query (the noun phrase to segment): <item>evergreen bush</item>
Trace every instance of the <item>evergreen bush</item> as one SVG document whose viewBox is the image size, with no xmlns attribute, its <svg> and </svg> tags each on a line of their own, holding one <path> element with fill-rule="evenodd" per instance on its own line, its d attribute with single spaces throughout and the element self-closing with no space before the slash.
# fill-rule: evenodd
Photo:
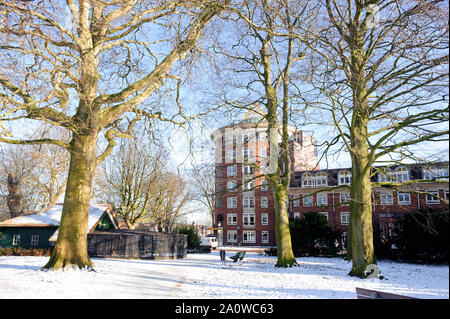
<svg viewBox="0 0 450 319">
<path fill-rule="evenodd" d="M 290 227 L 294 257 L 309 256 L 336 256 L 339 250 L 337 243 L 341 233 L 340 231 L 333 231 L 328 223 L 327 218 L 316 212 L 311 212 L 307 213 L 304 213 L 303 218 L 290 220 Z"/>
<path fill-rule="evenodd" d="M 194 226 L 190 225 L 181 225 L 176 228 L 176 233 L 180 234 L 184 234 L 188 235 L 188 247 L 189 249 L 198 247 L 200 245 L 201 241 L 200 237 L 197 232 L 197 231 Z"/>
<path fill-rule="evenodd" d="M 449 211 L 437 208 L 425 208 L 406 215 L 398 224 L 398 228 L 396 232 L 395 244 L 397 247 L 400 258 L 404 260 L 431 263 L 448 263 L 449 237 Z"/>
</svg>

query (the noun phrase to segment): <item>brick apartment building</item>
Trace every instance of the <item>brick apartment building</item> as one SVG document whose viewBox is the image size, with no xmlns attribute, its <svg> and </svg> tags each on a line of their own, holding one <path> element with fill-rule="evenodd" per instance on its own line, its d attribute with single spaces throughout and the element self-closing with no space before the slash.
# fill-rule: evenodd
<svg viewBox="0 0 450 319">
<path fill-rule="evenodd" d="M 266 134 L 267 125 L 256 112 L 249 112 L 240 123 L 223 127 L 215 131 L 211 137 L 215 145 L 215 157 L 216 203 L 215 216 L 218 240 L 220 245 L 267 246 L 275 246 L 275 211 L 272 193 L 261 171 L 267 158 L 271 154 Z M 313 138 L 304 132 L 293 127 L 289 127 L 289 140 L 292 176 L 289 194 L 289 218 L 301 218 L 303 213 L 314 211 L 324 215 L 333 229 L 342 231 L 344 244 L 349 220 L 349 188 L 345 186 L 351 183 L 351 168 L 335 169 L 319 169 Z M 373 182 L 394 181 L 404 182 L 418 180 L 402 186 L 397 190 L 374 187 L 372 196 L 373 200 L 374 225 L 387 235 L 391 234 L 395 221 L 406 213 L 428 206 L 441 206 L 447 208 L 440 199 L 448 200 L 449 185 L 448 180 L 448 162 L 431 165 L 400 165 L 392 167 L 374 167 Z M 308 195 L 315 192 L 319 188 L 324 189 L 319 193 Z"/>
</svg>

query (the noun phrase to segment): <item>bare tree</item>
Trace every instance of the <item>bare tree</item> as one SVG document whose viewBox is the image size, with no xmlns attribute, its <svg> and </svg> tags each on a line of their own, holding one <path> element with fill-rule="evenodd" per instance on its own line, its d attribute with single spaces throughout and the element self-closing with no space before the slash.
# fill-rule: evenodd
<svg viewBox="0 0 450 319">
<path fill-rule="evenodd" d="M 372 189 L 371 176 L 378 171 L 373 169 L 375 163 L 393 163 L 408 159 L 417 160 L 416 150 L 410 148 L 425 142 L 448 141 L 448 5 L 443 1 L 393 1 L 387 0 L 355 1 L 325 0 L 321 2 L 320 18 L 314 29 L 300 27 L 295 33 L 315 54 L 315 58 L 319 63 L 312 83 L 320 93 L 314 111 L 324 117 L 323 109 L 330 112 L 332 121 L 337 132 L 332 141 L 350 153 L 352 170 L 348 258 L 352 260 L 351 276 L 365 277 L 367 265 L 376 263 L 373 245 L 372 204 Z M 402 181 L 391 181 L 398 184 Z"/>
<path fill-rule="evenodd" d="M 8 206 L 12 205 L 11 217 L 15 217 L 19 214 L 35 211 L 39 211 L 54 205 L 64 192 L 66 179 L 66 173 L 69 163 L 69 154 L 64 150 L 56 146 L 48 145 L 29 145 L 25 147 L 21 146 L 11 145 L 12 146 L 2 148 L 0 154 L 1 158 L 0 175 L 0 193 L 5 199 L 5 203 L 10 197 Z M 40 134 L 46 129 L 42 127 L 33 135 Z M 57 134 L 59 138 L 64 139 L 61 132 L 51 134 Z"/>
<path fill-rule="evenodd" d="M 179 76 L 170 74 L 171 70 L 178 61 L 183 60 L 196 45 L 203 30 L 209 21 L 221 11 L 220 2 L 196 1 L 122 1 L 80 0 L 27 2 L 1 0 L 0 5 L 1 34 L 0 47 L 1 51 L 0 92 L 2 97 L 1 122 L 22 121 L 27 122 L 44 121 L 71 131 L 71 140 L 67 142 L 52 138 L 26 139 L 15 138 L 2 126 L 1 142 L 17 144 L 51 144 L 65 148 L 70 154 L 70 163 L 62 216 L 57 241 L 51 257 L 45 268 L 57 269 L 73 265 L 80 268 L 93 267 L 87 252 L 86 235 L 91 186 L 96 165 L 108 156 L 115 144 L 115 138 L 129 136 L 134 123 L 144 116 L 153 119 L 165 119 L 162 110 L 155 110 L 148 99 L 167 79 L 178 82 Z M 102 132 L 107 143 L 100 155 L 95 153 L 96 144 Z M 175 116 L 180 111 L 167 115 L 172 122 L 178 122 Z"/>
<path fill-rule="evenodd" d="M 184 180 L 174 173 L 166 172 L 154 185 L 155 190 L 149 204 L 149 209 L 151 212 L 151 219 L 157 226 L 159 231 L 168 232 L 172 232 L 177 223 L 181 221 L 181 218 L 193 212 L 189 208 L 188 210 L 187 205 L 192 199 L 192 193 Z"/>
<path fill-rule="evenodd" d="M 291 158 L 289 142 L 289 126 L 292 122 L 292 105 L 301 91 L 299 84 L 293 84 L 293 72 L 300 72 L 298 61 L 304 58 L 306 53 L 302 51 L 302 44 L 292 32 L 302 24 L 305 28 L 313 19 L 306 15 L 309 1 L 283 1 L 254 0 L 231 3 L 227 10 L 231 14 L 225 17 L 234 27 L 236 36 L 233 37 L 234 42 L 218 39 L 215 44 L 214 51 L 223 56 L 228 66 L 226 70 L 235 72 L 236 78 L 231 85 L 237 89 L 225 94 L 223 103 L 233 108 L 252 110 L 256 113 L 260 113 L 261 120 L 267 123 L 267 134 L 270 146 L 271 165 L 275 168 L 264 172 L 263 167 L 267 162 L 257 160 L 254 164 L 255 168 L 255 178 L 265 176 L 269 183 L 274 197 L 275 209 L 275 228 L 278 257 L 276 267 L 289 267 L 297 264 L 293 255 L 288 216 L 288 192 L 291 176 Z M 263 107 L 263 113 L 253 109 L 255 100 Z M 235 94 L 240 91 L 244 91 L 242 95 Z"/>
<path fill-rule="evenodd" d="M 109 204 L 113 206 L 118 217 L 122 218 L 130 229 L 134 229 L 137 223 L 148 221 L 150 218 L 149 206 L 152 198 L 157 192 L 156 188 L 160 185 L 159 180 L 164 176 L 166 169 L 164 166 L 164 157 L 163 150 L 143 141 L 138 141 L 136 137 L 131 140 L 124 140 L 113 154 L 104 162 L 103 169 L 105 173 L 104 180 L 100 183 L 103 190 L 103 196 Z"/>
<path fill-rule="evenodd" d="M 193 189 L 193 199 L 201 204 L 206 209 L 209 214 L 212 225 L 213 227 L 215 224 L 215 205 L 216 201 L 215 180 L 215 165 L 208 163 L 206 164 L 194 164 L 191 174 L 192 178 L 194 182 Z"/>
</svg>

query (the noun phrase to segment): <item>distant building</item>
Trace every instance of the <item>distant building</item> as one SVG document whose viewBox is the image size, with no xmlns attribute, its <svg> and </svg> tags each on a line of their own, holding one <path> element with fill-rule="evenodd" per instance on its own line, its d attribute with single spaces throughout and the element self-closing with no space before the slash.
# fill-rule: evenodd
<svg viewBox="0 0 450 319">
<path fill-rule="evenodd" d="M 273 196 L 267 181 L 259 172 L 267 165 L 270 154 L 270 146 L 267 136 L 268 122 L 261 120 L 261 110 L 248 112 L 240 123 L 223 127 L 213 132 L 212 139 L 215 144 L 216 157 L 215 170 L 216 204 L 215 213 L 216 227 L 223 228 L 217 232 L 219 244 L 237 244 L 263 246 L 276 246 L 274 227 L 275 220 Z M 318 161 L 316 153 L 314 139 L 303 131 L 290 126 L 288 130 L 292 171 L 317 170 L 316 166 Z M 279 142 L 281 142 L 281 137 L 278 133 Z"/>
<path fill-rule="evenodd" d="M 215 131 L 211 137 L 215 145 L 215 175 L 216 197 L 215 220 L 219 245 L 276 246 L 275 231 L 275 213 L 273 196 L 267 182 L 259 170 L 264 164 L 264 158 L 268 158 L 270 150 L 266 134 L 268 123 L 262 120 L 261 109 L 252 112 L 248 112 L 241 122 L 223 127 Z M 333 229 L 342 231 L 344 249 L 349 217 L 349 204 L 344 204 L 350 200 L 349 186 L 352 177 L 350 168 L 334 169 L 320 169 L 317 165 L 318 161 L 313 138 L 303 131 L 289 126 L 289 142 L 291 158 L 291 186 L 289 190 L 289 218 L 301 218 L 305 212 L 318 212 L 326 216 L 330 225 Z M 373 167 L 373 182 L 393 181 L 402 182 L 409 182 L 397 190 L 390 188 L 374 187 L 372 196 L 374 225 L 387 235 L 391 235 L 396 221 L 405 214 L 424 207 L 446 207 L 439 198 L 448 201 L 449 186 L 448 181 L 449 162 L 433 164 L 398 165 L 391 167 Z M 323 188 L 323 192 L 309 196 L 316 188 Z"/>
</svg>

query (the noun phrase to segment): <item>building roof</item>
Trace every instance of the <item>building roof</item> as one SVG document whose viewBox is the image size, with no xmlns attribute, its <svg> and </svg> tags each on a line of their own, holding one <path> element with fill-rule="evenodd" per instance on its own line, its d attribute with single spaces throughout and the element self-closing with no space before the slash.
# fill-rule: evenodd
<svg viewBox="0 0 450 319">
<path fill-rule="evenodd" d="M 62 204 L 57 204 L 52 207 L 39 213 L 24 215 L 0 222 L 0 227 L 52 227 L 50 226 L 58 227 L 60 223 L 63 206 Z M 88 232 L 93 231 L 105 213 L 108 215 L 115 228 L 118 228 L 111 213 L 110 205 L 105 204 L 90 205 L 88 221 Z M 50 237 L 50 241 L 55 240 L 59 231 L 57 229 L 54 234 Z"/>
</svg>

